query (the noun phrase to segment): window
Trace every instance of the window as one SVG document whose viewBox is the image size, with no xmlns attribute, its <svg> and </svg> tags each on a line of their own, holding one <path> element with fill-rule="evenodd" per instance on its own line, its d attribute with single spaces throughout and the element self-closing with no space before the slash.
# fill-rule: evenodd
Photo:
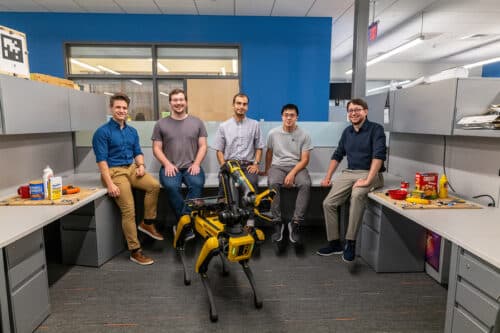
<svg viewBox="0 0 500 333">
<path fill-rule="evenodd" d="M 240 68 L 239 47 L 234 45 L 207 46 L 185 45 L 139 44 L 128 45 L 102 44 L 66 44 L 66 58 L 67 77 L 79 84 L 87 91 L 111 95 L 116 92 L 123 92 L 130 96 L 131 100 L 129 111 L 132 120 L 154 120 L 170 115 L 168 99 L 168 93 L 175 88 L 185 89 L 189 100 L 189 81 L 195 79 L 202 82 L 202 87 L 195 85 L 199 89 L 203 89 L 203 82 L 208 87 L 213 84 L 213 79 L 228 80 L 236 80 L 237 86 L 230 94 L 238 92 Z M 203 110 L 199 110 L 202 120 L 206 114 L 206 119 L 213 119 L 214 115 L 208 114 Z M 210 105 L 213 99 L 207 99 L 206 104 L 207 110 L 211 110 Z"/>
</svg>

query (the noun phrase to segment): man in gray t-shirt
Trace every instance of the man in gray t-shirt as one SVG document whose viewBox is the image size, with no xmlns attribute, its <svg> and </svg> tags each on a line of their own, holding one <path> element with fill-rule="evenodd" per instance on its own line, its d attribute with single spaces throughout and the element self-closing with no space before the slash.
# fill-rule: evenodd
<svg viewBox="0 0 500 333">
<path fill-rule="evenodd" d="M 285 226 L 281 218 L 280 195 L 280 188 L 283 187 L 289 188 L 296 187 L 298 191 L 292 220 L 288 224 L 289 239 L 292 244 L 299 247 L 302 244 L 299 232 L 299 226 L 304 220 L 304 216 L 309 202 L 311 181 L 309 174 L 306 168 L 309 161 L 310 152 L 313 148 L 310 136 L 299 128 L 296 123 L 298 118 L 299 111 L 297 106 L 293 104 L 286 104 L 281 111 L 283 123 L 281 127 L 274 128 L 269 132 L 267 141 L 266 164 L 266 172 L 268 175 L 268 183 L 270 188 L 275 190 L 276 194 L 272 202 L 271 211 L 275 225 L 275 232 L 272 237 L 273 241 L 277 243 L 281 249 L 284 245 L 284 239 L 283 235 Z"/>
<path fill-rule="evenodd" d="M 237 160 L 243 172 L 257 192 L 258 181 L 259 165 L 261 160 L 264 144 L 259 125 L 257 121 L 246 117 L 249 100 L 247 94 L 239 93 L 233 97 L 233 106 L 234 116 L 219 125 L 212 147 L 216 150 L 218 163 L 222 166 L 227 160 Z M 254 226 L 254 214 L 248 219 L 247 226 Z M 222 195 L 222 189 L 219 189 L 219 195 Z"/>
<path fill-rule="evenodd" d="M 185 184 L 188 190 L 186 199 L 197 198 L 201 196 L 205 180 L 205 176 L 201 164 L 207 152 L 207 131 L 202 121 L 198 118 L 187 114 L 187 98 L 184 91 L 180 89 L 174 89 L 169 95 L 169 101 L 172 113 L 170 117 L 160 119 L 155 125 L 152 136 L 153 144 L 153 154 L 162 165 L 159 172 L 159 180 L 167 193 L 167 197 L 175 213 L 177 220 L 191 212 L 185 204 L 181 192 L 181 184 Z M 191 238 L 195 236 L 190 232 L 187 238 Z"/>
</svg>

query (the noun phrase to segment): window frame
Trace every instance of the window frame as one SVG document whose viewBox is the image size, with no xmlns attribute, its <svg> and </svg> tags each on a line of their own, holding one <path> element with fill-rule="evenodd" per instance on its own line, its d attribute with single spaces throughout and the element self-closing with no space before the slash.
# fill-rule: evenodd
<svg viewBox="0 0 500 333">
<path fill-rule="evenodd" d="M 158 81 L 173 80 L 183 80 L 183 88 L 187 93 L 187 79 L 237 79 L 241 91 L 242 74 L 241 55 L 242 48 L 239 43 L 153 43 L 131 42 L 64 42 L 64 56 L 65 78 L 70 80 L 87 79 L 105 80 L 118 79 L 126 80 L 137 79 L 151 80 L 153 89 L 153 114 L 156 119 L 160 119 L 159 104 L 159 96 Z M 117 47 L 149 47 L 151 50 L 151 55 L 152 59 L 151 63 L 152 69 L 151 74 L 121 75 L 119 77 L 110 73 L 104 74 L 70 74 L 70 67 L 71 47 L 76 46 L 100 47 L 104 46 Z M 206 75 L 186 74 L 182 75 L 174 74 L 158 74 L 157 66 L 158 56 L 158 48 L 164 48 L 166 47 L 197 48 L 207 48 L 236 49 L 238 53 L 238 71 L 237 75 Z"/>
</svg>

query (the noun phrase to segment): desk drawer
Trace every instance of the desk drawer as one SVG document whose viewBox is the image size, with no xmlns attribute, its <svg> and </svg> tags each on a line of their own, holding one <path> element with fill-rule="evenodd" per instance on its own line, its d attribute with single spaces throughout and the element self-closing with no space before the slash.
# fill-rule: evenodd
<svg viewBox="0 0 500 333">
<path fill-rule="evenodd" d="M 95 232 L 96 226 L 95 216 L 77 215 L 70 214 L 65 216 L 61 218 L 61 231 L 68 230 L 83 231 L 94 230 Z"/>
<path fill-rule="evenodd" d="M 45 269 L 45 252 L 43 248 L 20 263 L 14 267 L 10 269 L 8 273 L 11 292 L 17 290 L 21 284 L 30 279 L 33 275 L 37 274 L 40 270 Z"/>
<path fill-rule="evenodd" d="M 498 303 L 487 296 L 463 280 L 457 283 L 456 298 L 456 302 L 457 302 L 475 316 L 490 329 L 494 326 L 497 313 L 499 307 Z"/>
<path fill-rule="evenodd" d="M 371 204 L 366 206 L 363 218 L 363 223 L 370 227 L 373 231 L 380 232 L 381 226 L 381 207 L 374 204 Z"/>
<path fill-rule="evenodd" d="M 360 255 L 367 263 L 370 266 L 376 271 L 378 271 L 378 263 L 380 252 L 379 248 L 380 236 L 379 234 L 366 225 L 361 225 L 361 234 L 362 232 L 361 240 L 362 242 Z"/>
<path fill-rule="evenodd" d="M 9 245 L 5 249 L 6 259 L 8 268 L 12 268 L 21 262 L 28 257 L 37 252 L 44 247 L 43 234 L 41 229 L 40 229 L 20 239 Z"/>
<path fill-rule="evenodd" d="M 455 307 L 453 312 L 452 331 L 454 333 L 489 333 L 490 331 L 474 318 L 468 313 L 465 310 Z"/>
<path fill-rule="evenodd" d="M 48 283 L 47 273 L 45 269 L 40 271 L 30 279 L 21 287 L 11 295 L 13 323 L 15 327 L 15 332 L 31 332 L 42 323 L 45 318 L 50 314 L 50 307 Z"/>
<path fill-rule="evenodd" d="M 486 263 L 467 252 L 462 249 L 459 253 L 459 260 L 458 275 L 472 284 L 484 292 L 489 296 L 496 300 L 500 300 L 500 274 L 499 270 Z"/>
</svg>

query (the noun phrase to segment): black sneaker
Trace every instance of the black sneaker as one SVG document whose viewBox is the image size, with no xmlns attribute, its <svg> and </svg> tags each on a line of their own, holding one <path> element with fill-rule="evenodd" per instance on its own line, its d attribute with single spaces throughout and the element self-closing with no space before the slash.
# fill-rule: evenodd
<svg viewBox="0 0 500 333">
<path fill-rule="evenodd" d="M 184 230 L 184 241 L 188 241 L 195 238 L 195 235 L 191 227 L 187 226 L 186 226 Z M 177 227 L 175 224 L 173 227 L 173 235 L 175 238 Z"/>
<path fill-rule="evenodd" d="M 283 239 L 284 227 L 285 227 L 283 223 L 279 222 L 275 222 L 274 225 L 275 231 L 272 236 L 272 241 L 275 242 L 281 242 Z"/>
<path fill-rule="evenodd" d="M 329 241 L 329 242 L 328 246 L 319 249 L 316 253 L 317 254 L 321 256 L 330 256 L 335 254 L 339 254 L 343 253 L 343 249 L 339 240 L 332 240 L 334 241 Z"/>
<path fill-rule="evenodd" d="M 354 260 L 355 256 L 355 241 L 351 240 L 346 240 L 345 248 L 344 249 L 342 259 L 346 262 L 351 262 Z"/>
<path fill-rule="evenodd" d="M 299 223 L 293 221 L 288 223 L 289 239 L 292 244 L 296 245 L 300 245 L 302 242 L 300 235 L 299 228 Z"/>
</svg>

